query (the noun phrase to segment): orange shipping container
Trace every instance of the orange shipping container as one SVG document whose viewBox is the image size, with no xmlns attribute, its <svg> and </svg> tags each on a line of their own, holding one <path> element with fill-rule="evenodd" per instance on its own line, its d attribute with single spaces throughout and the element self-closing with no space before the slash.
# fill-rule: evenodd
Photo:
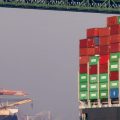
<svg viewBox="0 0 120 120">
<path fill-rule="evenodd" d="M 105 27 L 107 28 L 100 28 L 99 31 L 99 36 L 109 36 L 110 34 L 110 32 L 111 28 L 109 27 Z"/>
</svg>

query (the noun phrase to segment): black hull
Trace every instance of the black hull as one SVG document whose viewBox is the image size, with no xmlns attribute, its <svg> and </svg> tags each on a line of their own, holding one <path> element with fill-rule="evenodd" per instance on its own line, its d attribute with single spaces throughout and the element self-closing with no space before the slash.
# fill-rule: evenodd
<svg viewBox="0 0 120 120">
<path fill-rule="evenodd" d="M 15 115 L 0 115 L 0 120 L 18 120 L 17 115 L 13 114 Z"/>
<path fill-rule="evenodd" d="M 111 107 L 107 108 L 99 108 L 85 109 L 82 110 L 82 113 L 85 114 L 86 118 L 86 120 L 120 120 L 120 107 Z"/>
</svg>

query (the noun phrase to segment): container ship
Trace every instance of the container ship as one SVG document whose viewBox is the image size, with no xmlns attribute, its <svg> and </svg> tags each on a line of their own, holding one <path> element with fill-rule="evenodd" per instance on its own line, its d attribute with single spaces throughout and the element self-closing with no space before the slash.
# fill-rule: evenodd
<svg viewBox="0 0 120 120">
<path fill-rule="evenodd" d="M 106 26 L 104 27 L 92 28 L 87 29 L 86 34 L 86 38 L 84 39 L 80 39 L 79 44 L 79 63 L 78 92 L 79 106 L 80 116 L 80 120 L 120 120 L 120 16 L 110 16 L 112 17 L 107 17 L 106 22 Z"/>
<path fill-rule="evenodd" d="M 0 120 L 18 120 L 17 114 L 19 111 L 18 107 L 17 109 L 16 106 L 24 104 L 31 102 L 33 101 L 29 98 L 18 98 L 18 96 L 20 97 L 21 96 L 26 96 L 27 94 L 22 91 L 18 91 L 10 90 L 3 89 L 1 90 L 0 91 L 0 96 L 1 94 L 0 103 Z M 13 96 L 17 97 L 17 98 L 8 98 L 10 97 Z"/>
</svg>

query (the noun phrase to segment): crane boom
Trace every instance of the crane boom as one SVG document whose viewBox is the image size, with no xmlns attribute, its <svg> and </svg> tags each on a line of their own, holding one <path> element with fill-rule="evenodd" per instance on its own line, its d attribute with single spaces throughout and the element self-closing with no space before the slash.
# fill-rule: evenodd
<svg viewBox="0 0 120 120">
<path fill-rule="evenodd" d="M 31 102 L 33 101 L 29 98 L 22 100 L 12 103 L 9 104 L 4 106 L 0 107 L 0 109 L 11 108 L 9 107 L 14 107 L 18 105 L 20 105 Z"/>
<path fill-rule="evenodd" d="M 8 105 L 8 107 L 16 106 L 19 105 L 27 103 L 32 102 L 32 100 L 28 98 L 29 99 L 22 100 Z"/>
<path fill-rule="evenodd" d="M 26 93 L 22 91 L 18 91 L 12 90 L 2 89 L 4 90 L 0 90 L 0 95 L 10 95 L 23 96 L 28 95 Z"/>
</svg>

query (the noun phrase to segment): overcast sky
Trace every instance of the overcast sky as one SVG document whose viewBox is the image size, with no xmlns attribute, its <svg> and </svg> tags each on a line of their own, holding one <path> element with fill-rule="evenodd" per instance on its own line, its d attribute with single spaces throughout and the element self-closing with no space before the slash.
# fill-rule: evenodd
<svg viewBox="0 0 120 120">
<path fill-rule="evenodd" d="M 3 88 L 19 90 L 23 90 L 29 93 L 31 98 L 34 100 L 34 109 L 32 110 L 29 104 L 24 106 L 26 107 L 22 107 L 23 112 L 27 114 L 35 114 L 41 111 L 45 111 L 50 110 L 52 113 L 55 120 L 78 120 L 77 82 L 78 61 L 79 41 L 80 38 L 85 38 L 86 30 L 87 28 L 96 27 L 102 27 L 106 26 L 106 17 L 112 15 L 108 14 L 104 14 L 72 12 L 56 11 L 38 10 L 7 8 L 0 8 L 0 88 Z"/>
</svg>

